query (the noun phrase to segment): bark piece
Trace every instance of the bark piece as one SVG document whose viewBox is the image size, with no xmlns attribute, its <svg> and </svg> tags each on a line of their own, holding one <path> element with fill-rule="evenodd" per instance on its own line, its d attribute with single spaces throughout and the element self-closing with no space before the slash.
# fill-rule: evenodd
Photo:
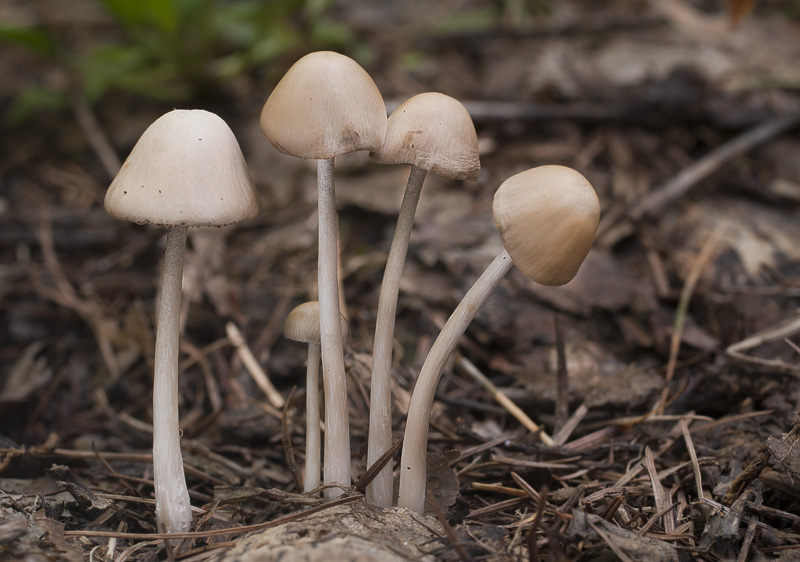
<svg viewBox="0 0 800 562">
<path fill-rule="evenodd" d="M 277 527 L 258 532 L 241 539 L 235 547 L 218 558 L 216 562 L 265 562 L 283 560 L 314 562 L 364 562 L 378 560 L 389 562 L 422 561 L 434 562 L 435 556 L 429 553 L 441 546 L 437 535 L 429 529 L 440 529 L 439 525 L 434 518 L 424 517 L 402 508 L 383 509 L 367 502 L 357 501 L 322 511 L 305 518 Z"/>
<path fill-rule="evenodd" d="M 111 507 L 111 504 L 106 500 L 97 496 L 69 467 L 61 465 L 53 465 L 47 472 L 52 478 L 70 494 L 77 503 L 81 511 L 96 515 Z"/>
</svg>

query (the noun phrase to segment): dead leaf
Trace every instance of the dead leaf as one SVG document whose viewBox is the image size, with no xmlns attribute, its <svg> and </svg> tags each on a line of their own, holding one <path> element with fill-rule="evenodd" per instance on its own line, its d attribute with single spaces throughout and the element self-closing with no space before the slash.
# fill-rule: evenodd
<svg viewBox="0 0 800 562">
<path fill-rule="evenodd" d="M 638 535 L 609 522 L 597 515 L 585 513 L 577 510 L 572 510 L 573 518 L 566 532 L 567 536 L 577 540 L 597 539 L 603 540 L 615 553 L 619 550 L 632 561 L 650 562 L 657 560 L 667 562 L 678 562 L 679 558 L 677 552 L 673 546 L 666 542 Z"/>
<path fill-rule="evenodd" d="M 59 559 L 69 562 L 83 562 L 84 556 L 67 541 L 64 535 L 65 525 L 49 518 L 44 514 L 44 510 L 40 510 L 34 517 L 36 523 L 45 533 L 41 540 L 43 542 L 49 543 L 58 551 L 61 556 Z"/>
<path fill-rule="evenodd" d="M 459 496 L 459 487 L 458 478 L 453 468 L 449 465 L 459 459 L 460 455 L 459 451 L 453 450 L 448 450 L 441 454 L 437 453 L 427 453 L 427 489 L 432 492 L 434 499 L 444 511 L 454 504 Z M 426 501 L 426 513 L 433 511 Z"/>
<path fill-rule="evenodd" d="M 800 478 L 800 425 L 795 425 L 791 432 L 784 434 L 780 440 L 770 436 L 767 439 L 767 446 L 770 452 L 778 462 L 778 467 L 793 480 Z"/>
<path fill-rule="evenodd" d="M 96 495 L 69 467 L 61 465 L 53 465 L 47 472 L 52 478 L 72 496 L 82 511 L 89 513 L 96 517 L 100 513 L 111 507 L 110 502 Z"/>
<path fill-rule="evenodd" d="M 750 13 L 757 3 L 757 0 L 726 0 L 729 16 L 729 20 L 731 27 L 735 27 L 739 25 L 746 16 Z"/>
<path fill-rule="evenodd" d="M 52 376 L 52 370 L 48 367 L 44 357 L 37 357 L 44 347 L 42 343 L 34 343 L 26 348 L 11 369 L 0 393 L 0 403 L 23 402 L 29 399 L 48 383 Z"/>
<path fill-rule="evenodd" d="M 393 216 L 398 214 L 410 170 L 404 166 L 394 166 L 390 167 L 382 167 L 369 175 L 349 177 L 347 182 L 342 182 L 337 185 L 337 206 L 341 208 L 348 206 L 356 207 L 368 211 Z M 426 197 L 426 186 L 423 186 L 422 198 Z"/>
<path fill-rule="evenodd" d="M 18 517 L 11 519 L 0 519 L 0 544 L 8 544 L 27 534 L 29 527 L 29 523 L 27 517 Z"/>
<path fill-rule="evenodd" d="M 562 287 L 544 287 L 535 289 L 536 293 L 542 295 L 561 293 L 571 300 L 576 301 L 587 307 L 614 311 L 640 303 L 652 303 L 655 299 L 651 279 L 637 278 L 630 267 L 623 264 L 609 251 L 594 247 L 587 256 L 574 279 Z"/>
<path fill-rule="evenodd" d="M 696 202 L 682 211 L 682 216 L 675 222 L 670 239 L 678 242 L 684 238 L 684 246 L 700 248 L 708 236 L 708 232 L 723 221 L 736 226 L 727 232 L 724 244 L 737 254 L 743 270 L 751 282 L 759 285 L 763 284 L 763 270 L 782 271 L 785 265 L 800 262 L 800 246 L 796 242 L 800 237 L 800 226 L 792 210 L 770 206 L 749 200 L 718 197 L 710 197 L 705 200 Z M 714 262 L 715 266 L 709 269 L 713 272 L 725 270 L 729 277 L 739 274 L 731 266 L 723 267 L 720 263 L 725 259 L 724 252 L 720 252 Z M 681 263 L 679 267 L 689 267 L 688 263 Z M 680 275 L 685 278 L 683 270 Z"/>
<path fill-rule="evenodd" d="M 605 347 L 597 343 L 568 334 L 566 338 L 566 358 L 569 381 L 569 401 L 585 403 L 589 408 L 616 407 L 634 408 L 648 402 L 663 385 L 663 379 L 657 372 L 632 364 L 625 364 L 609 353 Z M 550 401 L 555 400 L 556 384 L 557 354 L 554 345 L 550 353 L 549 364 L 546 372 L 533 372 L 526 369 L 520 376 L 521 381 L 525 386 L 526 394 Z M 515 399 L 522 406 L 529 401 L 515 392 Z"/>
</svg>

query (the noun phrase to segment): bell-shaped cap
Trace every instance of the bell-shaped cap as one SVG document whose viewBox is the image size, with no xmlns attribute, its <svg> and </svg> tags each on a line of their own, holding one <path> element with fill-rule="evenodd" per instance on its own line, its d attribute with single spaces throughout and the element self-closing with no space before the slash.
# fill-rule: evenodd
<svg viewBox="0 0 800 562">
<path fill-rule="evenodd" d="M 319 344 L 321 340 L 320 333 L 320 322 L 319 301 L 310 301 L 301 304 L 296 307 L 290 312 L 285 321 L 283 331 L 285 337 L 294 341 L 305 343 L 314 343 Z M 340 315 L 342 341 L 345 342 L 349 339 L 349 323 L 344 315 Z"/>
<path fill-rule="evenodd" d="M 591 184 L 578 172 L 568 167 L 553 165 L 548 165 L 527 170 L 511 177 L 501 184 L 494 197 L 493 208 L 494 217 L 505 247 L 517 267 L 531 279 L 543 285 L 563 285 L 574 277 L 593 244 L 600 217 L 600 206 L 598 198 Z"/>
<path fill-rule="evenodd" d="M 370 159 L 381 164 L 411 164 L 444 178 L 477 180 L 480 172 L 477 135 L 471 117 L 462 103 L 446 94 L 428 92 L 413 96 L 400 105 L 389 117 L 386 138 L 379 149 L 370 153 Z"/>
<path fill-rule="evenodd" d="M 380 146 L 385 136 L 387 119 L 385 106 L 378 88 L 365 70 L 349 57 L 333 52 L 321 51 L 308 54 L 296 62 L 279 82 L 265 103 L 260 118 L 261 131 L 266 140 L 280 152 L 297 157 L 311 159 L 327 159 L 358 150 L 374 150 Z"/>
<path fill-rule="evenodd" d="M 228 125 L 217 115 L 203 110 L 173 110 L 153 122 L 141 136 L 107 191 L 104 202 L 106 211 L 113 216 L 134 222 L 170 226 L 222 226 L 254 216 L 260 211 L 261 201 L 255 189 L 237 140 Z"/>
</svg>

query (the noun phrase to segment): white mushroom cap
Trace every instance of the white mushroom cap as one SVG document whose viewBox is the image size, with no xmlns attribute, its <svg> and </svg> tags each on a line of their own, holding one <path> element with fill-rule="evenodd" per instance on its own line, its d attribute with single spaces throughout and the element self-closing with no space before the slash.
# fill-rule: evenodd
<svg viewBox="0 0 800 562">
<path fill-rule="evenodd" d="M 118 218 L 135 222 L 171 226 L 222 226 L 254 216 L 260 211 L 261 204 L 237 141 L 229 126 L 218 115 L 202 110 L 173 110 L 154 121 L 141 136 L 110 186 L 105 197 L 105 207 L 108 213 Z"/>
<path fill-rule="evenodd" d="M 480 172 L 477 135 L 468 110 L 457 100 L 442 93 L 428 92 L 413 96 L 400 105 L 389 117 L 386 137 L 381 148 L 369 154 L 372 160 L 381 164 L 411 164 L 444 178 L 477 180 Z"/>
<path fill-rule="evenodd" d="M 349 57 L 334 52 L 322 51 L 308 54 L 296 62 L 279 82 L 265 103 L 260 118 L 261 131 L 266 140 L 280 152 L 297 157 L 312 159 L 327 159 L 358 150 L 373 150 L 380 146 L 385 136 L 387 119 L 385 106 L 378 88 L 365 70 Z"/>
<path fill-rule="evenodd" d="M 306 343 L 320 343 L 320 322 L 319 301 L 310 301 L 301 304 L 296 307 L 290 312 L 285 321 L 283 331 L 285 337 L 294 341 Z M 340 315 L 342 342 L 346 341 L 349 337 L 349 323 L 344 315 Z"/>
<path fill-rule="evenodd" d="M 494 197 L 493 208 L 494 217 L 505 247 L 517 267 L 531 279 L 543 285 L 563 285 L 574 277 L 593 244 L 600 217 L 600 206 L 598 198 L 591 184 L 577 171 L 564 166 L 548 165 L 527 170 L 511 177 L 501 184 Z"/>
</svg>

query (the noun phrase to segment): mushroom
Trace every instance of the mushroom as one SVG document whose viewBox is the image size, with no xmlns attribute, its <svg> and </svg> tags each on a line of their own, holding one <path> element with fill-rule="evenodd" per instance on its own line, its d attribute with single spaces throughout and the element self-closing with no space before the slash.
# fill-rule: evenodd
<svg viewBox="0 0 800 562">
<path fill-rule="evenodd" d="M 382 164 L 411 164 L 411 170 L 398 217 L 395 233 L 388 256 L 380 293 L 373 350 L 367 466 L 373 465 L 392 445 L 391 387 L 391 371 L 394 327 L 400 282 L 415 214 L 423 183 L 428 171 L 446 179 L 459 180 L 476 180 L 480 172 L 477 135 L 468 111 L 458 100 L 440 93 L 430 92 L 413 96 L 398 107 L 388 119 L 386 139 L 381 147 L 369 155 L 372 160 Z M 386 465 L 366 489 L 366 498 L 384 507 L 391 507 L 393 486 L 391 465 Z"/>
<path fill-rule="evenodd" d="M 318 161 L 319 250 L 318 275 L 323 376 L 326 407 L 326 429 L 324 453 L 324 484 L 349 486 L 351 481 L 349 426 L 343 347 L 339 320 L 339 299 L 337 261 L 337 220 L 334 187 L 334 157 L 358 150 L 375 150 L 382 144 L 386 131 L 386 110 L 380 93 L 369 75 L 352 59 L 334 52 L 316 52 L 305 56 L 295 63 L 277 85 L 264 105 L 260 120 L 262 134 L 271 145 L 282 153 Z M 332 499 L 340 494 L 336 489 L 327 489 L 325 498 Z"/>
<path fill-rule="evenodd" d="M 436 339 L 422 367 L 410 401 L 401 460 L 401 470 L 398 505 L 422 513 L 424 506 L 426 475 L 425 458 L 429 417 L 435 391 L 445 363 L 479 308 L 515 262 L 532 281 L 547 285 L 563 285 L 574 277 L 593 243 L 599 222 L 600 206 L 595 190 L 580 173 L 564 166 L 542 166 L 519 173 L 503 182 L 494 196 L 493 214 L 505 248 L 486 269 L 458 305 Z"/>
<path fill-rule="evenodd" d="M 261 204 L 236 138 L 225 122 L 215 114 L 200 110 L 174 110 L 157 119 L 141 136 L 107 191 L 104 204 L 107 212 L 117 218 L 168 227 L 157 327 L 154 368 L 153 413 L 153 451 L 156 515 L 159 531 L 165 533 L 186 532 L 191 526 L 192 516 L 181 456 L 178 404 L 178 372 L 179 326 L 185 246 L 189 226 L 223 226 L 258 214 Z"/>
<path fill-rule="evenodd" d="M 304 492 L 307 493 L 319 487 L 320 483 L 320 406 L 318 374 L 321 357 L 320 338 L 319 301 L 310 301 L 299 305 L 290 312 L 285 321 L 283 331 L 286 338 L 299 342 L 308 343 L 308 352 L 306 382 L 306 462 L 304 472 Z M 344 315 L 340 315 L 340 328 L 344 342 L 349 338 L 349 324 Z"/>
</svg>

